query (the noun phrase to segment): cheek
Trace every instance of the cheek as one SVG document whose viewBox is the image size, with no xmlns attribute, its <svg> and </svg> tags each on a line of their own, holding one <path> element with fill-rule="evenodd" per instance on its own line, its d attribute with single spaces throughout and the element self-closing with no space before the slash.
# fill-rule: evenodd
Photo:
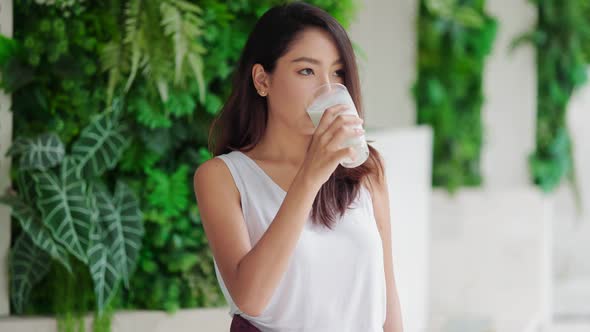
<svg viewBox="0 0 590 332">
<path fill-rule="evenodd" d="M 311 80 L 299 80 L 294 77 L 289 79 L 278 80 L 273 83 L 273 92 L 271 100 L 273 110 L 277 112 L 277 116 L 294 129 L 305 134 L 313 134 L 313 124 L 310 119 L 305 110 L 309 99 L 314 88 L 313 84 L 311 84 Z"/>
<path fill-rule="evenodd" d="M 276 103 L 281 106 L 281 108 L 289 110 L 291 114 L 297 114 L 305 111 L 307 100 L 309 99 L 311 87 L 308 87 L 309 83 L 304 80 L 299 80 L 295 78 L 290 78 L 288 79 L 284 79 L 277 84 L 277 90 L 275 94 L 277 98 Z"/>
</svg>

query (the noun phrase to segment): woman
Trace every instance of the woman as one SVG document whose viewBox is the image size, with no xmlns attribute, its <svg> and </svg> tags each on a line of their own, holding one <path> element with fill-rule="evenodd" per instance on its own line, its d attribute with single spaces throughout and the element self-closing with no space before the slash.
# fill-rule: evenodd
<svg viewBox="0 0 590 332">
<path fill-rule="evenodd" d="M 334 18 L 319 8 L 298 2 L 272 8 L 259 19 L 245 46 L 233 79 L 233 90 L 211 129 L 210 149 L 216 157 L 202 164 L 194 174 L 194 187 L 204 229 L 212 251 L 218 280 L 233 316 L 231 331 L 308 331 L 401 332 L 402 323 L 392 264 L 388 195 L 382 161 L 374 148 L 370 147 L 369 160 L 352 170 L 338 165 L 342 158 L 353 156 L 353 149 L 340 148 L 343 141 L 363 133 L 351 128 L 362 123 L 359 80 L 352 45 L 345 31 Z M 305 111 L 305 106 L 315 88 L 325 83 L 340 83 L 348 87 L 360 115 L 338 115 L 345 106 L 337 105 L 327 109 L 316 129 Z"/>
</svg>

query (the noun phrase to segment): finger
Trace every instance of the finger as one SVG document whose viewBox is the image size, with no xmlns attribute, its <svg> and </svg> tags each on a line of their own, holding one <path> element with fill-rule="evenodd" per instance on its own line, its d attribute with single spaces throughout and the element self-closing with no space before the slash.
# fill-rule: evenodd
<svg viewBox="0 0 590 332">
<path fill-rule="evenodd" d="M 329 142 L 326 147 L 330 151 L 335 151 L 343 147 L 345 141 L 349 139 L 359 137 L 363 135 L 365 131 L 361 128 L 357 128 L 348 126 L 343 126 L 335 133 Z"/>
<path fill-rule="evenodd" d="M 340 114 L 336 116 L 336 119 L 329 125 L 324 134 L 328 136 L 328 142 L 334 134 L 343 126 L 358 127 L 362 127 L 363 120 L 356 115 L 346 114 Z"/>
<path fill-rule="evenodd" d="M 345 114 L 339 114 L 336 119 L 331 123 L 329 127 L 325 132 L 320 135 L 320 144 L 324 145 L 328 144 L 332 139 L 335 134 L 343 127 L 362 128 L 362 119 L 358 118 L 359 117 L 355 115 Z"/>
<path fill-rule="evenodd" d="M 350 105 L 340 104 L 331 107 L 325 110 L 315 131 L 318 135 L 323 133 L 330 125 L 336 118 L 339 114 L 345 111 L 350 108 Z"/>
</svg>

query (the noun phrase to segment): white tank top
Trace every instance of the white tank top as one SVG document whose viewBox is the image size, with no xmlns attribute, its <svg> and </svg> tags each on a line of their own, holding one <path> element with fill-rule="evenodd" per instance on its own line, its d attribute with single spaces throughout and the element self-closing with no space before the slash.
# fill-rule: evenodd
<svg viewBox="0 0 590 332">
<path fill-rule="evenodd" d="M 359 195 L 342 218 L 338 219 L 332 230 L 320 225 L 312 224 L 311 216 L 303 229 L 286 271 L 270 301 L 260 316 L 253 317 L 241 312 L 230 296 L 215 261 L 215 271 L 222 291 L 230 307 L 229 315 L 240 314 L 263 332 L 287 332 L 302 331 L 325 332 L 382 332 L 386 316 L 386 289 L 382 243 L 373 212 L 371 196 L 367 188 L 361 186 Z M 239 190 L 243 214 L 252 247 L 258 242 L 273 220 L 287 193 L 268 176 L 256 162 L 242 152 L 233 151 L 218 157 L 226 163 Z"/>
</svg>

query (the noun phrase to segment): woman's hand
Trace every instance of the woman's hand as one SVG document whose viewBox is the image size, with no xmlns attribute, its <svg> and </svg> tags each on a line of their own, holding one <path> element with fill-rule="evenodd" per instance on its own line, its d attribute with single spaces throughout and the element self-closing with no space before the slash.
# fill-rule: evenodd
<svg viewBox="0 0 590 332">
<path fill-rule="evenodd" d="M 346 105 L 335 105 L 325 111 L 314 133 L 308 149 L 307 154 L 300 171 L 304 172 L 306 178 L 310 179 L 318 188 L 326 182 L 339 164 L 345 158 L 355 159 L 356 154 L 354 147 L 341 148 L 344 142 L 351 138 L 363 135 L 364 131 L 359 125 L 364 122 L 357 115 L 343 114 L 338 114 L 350 107 Z"/>
</svg>

